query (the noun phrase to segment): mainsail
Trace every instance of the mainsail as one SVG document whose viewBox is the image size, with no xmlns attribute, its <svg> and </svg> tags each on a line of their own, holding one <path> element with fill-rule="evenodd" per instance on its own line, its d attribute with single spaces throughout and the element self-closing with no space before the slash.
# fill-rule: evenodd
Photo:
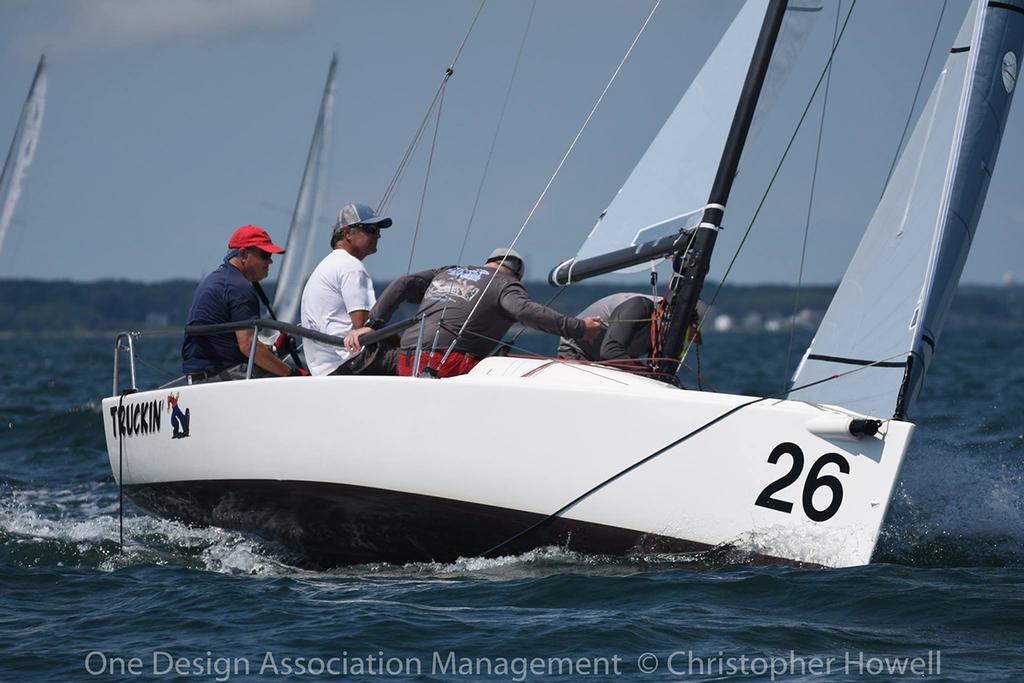
<svg viewBox="0 0 1024 683">
<path fill-rule="evenodd" d="M 40 134 L 44 110 L 47 81 L 46 77 L 45 54 L 40 59 L 10 147 L 0 179 L 0 249 L 1 249 L 22 189 L 22 184 L 26 171 L 33 159 Z"/>
<path fill-rule="evenodd" d="M 715 162 L 720 156 L 732 122 L 728 112 L 738 99 L 769 0 L 747 0 L 665 123 L 608 207 L 602 214 L 576 256 L 577 262 L 629 247 L 676 236 L 680 230 L 699 224 L 717 169 Z M 821 8 L 817 0 L 789 3 L 778 42 L 781 47 L 773 56 L 753 126 L 755 131 L 774 97 L 781 89 L 806 39 L 813 20 Z M 647 262 L 620 270 L 626 272 L 647 268 Z M 664 239 L 665 244 L 671 246 L 673 239 Z"/>
<path fill-rule="evenodd" d="M 920 390 L 975 233 L 1007 117 L 1024 39 L 1024 0 L 990 2 L 975 0 L 862 240 L 815 337 L 794 376 L 793 385 L 798 387 L 841 374 L 846 376 L 792 393 L 792 398 L 837 405 L 872 416 L 904 418 Z"/>
<path fill-rule="evenodd" d="M 330 147 L 334 96 L 334 83 L 337 59 L 336 53 L 331 60 L 313 135 L 286 243 L 286 253 L 282 260 L 282 266 L 277 282 L 273 307 L 278 319 L 283 322 L 297 323 L 303 285 L 312 268 L 315 255 L 315 245 L 319 244 L 326 252 L 327 246 L 326 235 L 319 229 L 324 192 L 327 181 L 327 153 Z M 323 237 L 319 243 L 317 237 Z"/>
</svg>

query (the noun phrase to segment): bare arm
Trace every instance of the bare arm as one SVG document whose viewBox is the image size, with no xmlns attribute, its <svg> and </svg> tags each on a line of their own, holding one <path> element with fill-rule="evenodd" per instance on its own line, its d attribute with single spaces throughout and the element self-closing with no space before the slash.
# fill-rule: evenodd
<svg viewBox="0 0 1024 683">
<path fill-rule="evenodd" d="M 362 346 L 359 339 L 362 335 L 372 332 L 372 328 L 365 326 L 370 314 L 366 311 L 354 311 L 350 313 L 353 325 L 352 328 L 345 338 L 345 348 L 352 353 L 356 353 L 362 350 Z"/>
<path fill-rule="evenodd" d="M 369 317 L 369 312 L 364 310 L 356 310 L 349 313 L 352 323 L 352 328 L 356 329 L 364 327 Z"/>
<path fill-rule="evenodd" d="M 277 357 L 269 347 L 257 341 L 255 357 L 253 360 L 255 365 L 276 376 L 287 376 L 291 374 L 293 368 Z M 241 353 L 248 358 L 253 340 L 253 329 L 245 329 L 235 331 L 236 340 Z"/>
</svg>

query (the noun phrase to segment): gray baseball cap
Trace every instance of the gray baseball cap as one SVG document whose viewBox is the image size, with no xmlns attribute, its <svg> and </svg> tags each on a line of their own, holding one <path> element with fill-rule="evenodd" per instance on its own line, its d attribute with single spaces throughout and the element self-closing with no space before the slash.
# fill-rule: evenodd
<svg viewBox="0 0 1024 683">
<path fill-rule="evenodd" d="M 501 263 L 504 259 L 503 265 L 513 271 L 517 277 L 522 277 L 525 269 L 525 262 L 522 256 L 517 252 L 510 248 L 498 248 L 491 252 L 490 256 L 486 259 L 486 263 L 497 262 Z"/>
<path fill-rule="evenodd" d="M 367 205 L 358 203 L 352 203 L 346 205 L 339 211 L 334 229 L 339 230 L 343 228 L 361 225 L 372 225 L 382 229 L 392 226 L 392 220 L 387 217 L 377 216 L 374 210 Z"/>
</svg>

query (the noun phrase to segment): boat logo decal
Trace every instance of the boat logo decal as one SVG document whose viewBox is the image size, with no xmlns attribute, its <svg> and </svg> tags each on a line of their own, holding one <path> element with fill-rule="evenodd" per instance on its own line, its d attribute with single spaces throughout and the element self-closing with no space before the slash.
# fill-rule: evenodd
<svg viewBox="0 0 1024 683">
<path fill-rule="evenodd" d="M 171 439 L 185 438 L 189 436 L 190 416 L 190 411 L 187 407 L 183 412 L 179 404 L 180 391 L 179 393 L 170 393 L 167 398 L 167 407 L 168 411 L 171 415 L 172 435 Z"/>
<path fill-rule="evenodd" d="M 161 419 L 164 406 L 162 399 L 138 402 L 126 402 L 121 405 L 110 407 L 110 414 L 113 434 L 115 438 L 151 434 L 161 431 Z"/>
</svg>

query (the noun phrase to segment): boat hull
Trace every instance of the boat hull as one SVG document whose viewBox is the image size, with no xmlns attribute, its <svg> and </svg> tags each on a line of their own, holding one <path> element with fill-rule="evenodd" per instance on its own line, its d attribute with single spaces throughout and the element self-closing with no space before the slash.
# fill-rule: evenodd
<svg viewBox="0 0 1024 683">
<path fill-rule="evenodd" d="M 581 499 L 536 529 L 497 549 L 502 555 L 545 545 L 558 545 L 589 553 L 688 552 L 729 544 L 763 559 L 831 566 L 864 565 L 870 558 L 914 426 L 888 420 L 878 435 L 855 439 L 837 429 L 851 417 L 836 409 L 803 403 L 677 390 L 614 370 L 521 359 L 488 359 L 468 376 L 441 381 L 385 377 L 290 378 L 200 385 L 105 399 L 104 413 L 111 466 L 130 498 L 157 515 L 251 532 L 280 543 L 318 566 L 372 562 L 446 561 L 478 555 L 530 528 L 576 499 Z"/>
<path fill-rule="evenodd" d="M 207 480 L 143 484 L 126 487 L 126 494 L 140 506 L 158 516 L 195 524 L 223 527 L 253 533 L 277 543 L 295 555 L 297 563 L 319 567 L 369 563 L 452 562 L 461 557 L 475 557 L 545 520 L 544 515 L 430 496 L 322 482 L 250 480 Z M 500 554 L 517 554 L 542 546 L 560 546 L 587 554 L 628 555 L 647 553 L 689 553 L 711 549 L 709 545 L 626 529 L 558 517 L 501 547 Z M 778 559 L 754 557 L 754 561 L 772 562 Z"/>
</svg>

